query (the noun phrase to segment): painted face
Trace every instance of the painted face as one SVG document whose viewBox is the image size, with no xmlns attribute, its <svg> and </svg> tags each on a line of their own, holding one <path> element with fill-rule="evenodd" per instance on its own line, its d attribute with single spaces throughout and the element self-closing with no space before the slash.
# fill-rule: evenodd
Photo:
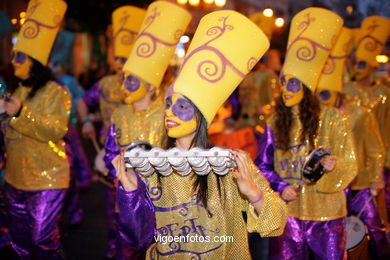
<svg viewBox="0 0 390 260">
<path fill-rule="evenodd" d="M 168 132 L 168 136 L 172 138 L 177 138 L 185 136 L 194 133 L 196 129 L 197 125 L 195 108 L 186 98 L 179 94 L 175 93 L 166 98 L 165 119 L 165 126 Z"/>
<path fill-rule="evenodd" d="M 367 62 L 363 60 L 359 61 L 357 61 L 353 66 L 353 75 L 357 81 L 359 81 L 367 78 L 368 77 L 369 77 L 371 69 Z"/>
<path fill-rule="evenodd" d="M 127 58 L 116 56 L 114 58 L 114 70 L 117 72 L 121 71 L 123 67 L 127 60 Z"/>
<path fill-rule="evenodd" d="M 320 90 L 317 94 L 319 99 L 322 104 L 330 106 L 334 106 L 336 102 L 337 96 L 337 92 L 335 91 L 324 90 Z"/>
<path fill-rule="evenodd" d="M 281 85 L 282 97 L 284 102 L 287 107 L 292 107 L 299 104 L 301 101 L 303 97 L 304 92 L 303 91 L 303 86 L 300 80 L 299 80 L 291 75 L 287 74 L 289 75 L 283 75 L 280 80 L 281 80 Z"/>
<path fill-rule="evenodd" d="M 14 52 L 12 57 L 12 61 L 11 61 L 14 68 L 14 75 L 19 78 L 23 80 L 24 80 L 30 77 L 30 73 L 33 62 L 29 56 L 22 52 L 16 51 L 18 52 Z"/>
<path fill-rule="evenodd" d="M 123 87 L 124 91 L 124 102 L 127 104 L 131 104 L 142 99 L 145 95 L 147 93 L 148 89 L 144 82 L 144 81 L 133 75 L 125 71 Z"/>
</svg>

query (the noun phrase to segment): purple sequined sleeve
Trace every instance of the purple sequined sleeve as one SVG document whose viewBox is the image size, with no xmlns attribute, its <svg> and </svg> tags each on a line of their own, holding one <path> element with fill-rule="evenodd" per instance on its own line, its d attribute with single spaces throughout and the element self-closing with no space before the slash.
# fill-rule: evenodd
<svg viewBox="0 0 390 260">
<path fill-rule="evenodd" d="M 100 82 L 96 82 L 88 91 L 87 90 L 83 96 L 83 99 L 86 104 L 90 107 L 93 106 L 97 106 L 99 103 L 99 96 Z"/>
<path fill-rule="evenodd" d="M 113 165 L 112 166 L 112 161 L 120 152 L 120 151 L 115 141 L 114 131 L 115 127 L 115 125 L 111 123 L 110 122 L 109 130 L 106 137 L 104 146 L 105 152 L 104 158 L 105 165 L 108 170 L 108 175 L 113 179 L 117 178 L 116 177 L 116 171 Z"/>
<path fill-rule="evenodd" d="M 285 183 L 281 177 L 275 172 L 274 167 L 274 148 L 275 146 L 271 129 L 268 127 L 266 127 L 264 134 L 258 138 L 258 153 L 255 162 L 256 165 L 267 179 L 270 183 L 272 188 L 276 191 L 282 194 L 283 190 L 289 185 L 286 181 Z"/>
<path fill-rule="evenodd" d="M 118 186 L 117 197 L 119 212 L 119 233 L 122 239 L 124 240 L 137 250 L 146 250 L 153 241 L 153 238 L 156 233 L 156 225 L 154 207 L 153 203 L 151 201 L 144 183 L 137 174 L 138 184 L 137 190 L 131 191 L 125 191 L 121 184 Z"/>
</svg>

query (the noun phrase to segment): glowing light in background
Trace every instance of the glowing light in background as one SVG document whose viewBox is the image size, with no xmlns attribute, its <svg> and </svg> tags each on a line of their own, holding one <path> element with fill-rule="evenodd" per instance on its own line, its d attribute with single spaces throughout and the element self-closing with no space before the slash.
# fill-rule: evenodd
<svg viewBox="0 0 390 260">
<path fill-rule="evenodd" d="M 20 18 L 25 18 L 26 14 L 26 12 L 22 11 L 24 12 L 22 12 L 18 15 L 20 15 Z"/>
<path fill-rule="evenodd" d="M 25 21 L 25 18 L 21 18 L 20 20 L 20 24 L 23 25 Z"/>
<path fill-rule="evenodd" d="M 17 22 L 17 20 L 18 19 L 15 18 L 11 19 L 11 23 L 14 24 L 18 23 Z"/>
<path fill-rule="evenodd" d="M 185 35 L 181 36 L 180 41 L 180 43 L 184 43 L 182 44 L 189 42 L 190 38 L 188 37 L 190 36 Z"/>
<path fill-rule="evenodd" d="M 204 3 L 209 4 L 211 4 L 215 1 L 213 0 L 203 0 Z"/>
<path fill-rule="evenodd" d="M 376 61 L 379 63 L 387 63 L 389 61 L 389 57 L 386 55 L 377 55 L 376 57 Z"/>
<path fill-rule="evenodd" d="M 198 6 L 200 2 L 200 0 L 189 0 L 189 4 L 193 6 Z"/>
<path fill-rule="evenodd" d="M 346 7 L 346 11 L 350 16 L 352 14 L 354 10 L 353 6 L 349 5 Z"/>
<path fill-rule="evenodd" d="M 278 17 L 275 21 L 275 25 L 280 28 L 281 27 L 283 27 L 284 23 L 284 19 L 279 17 L 279 19 Z"/>
<path fill-rule="evenodd" d="M 268 8 L 263 11 L 263 15 L 267 17 L 272 17 L 273 15 L 273 10 L 269 8 Z"/>
<path fill-rule="evenodd" d="M 215 0 L 215 5 L 219 7 L 223 7 L 226 3 L 226 0 Z"/>
<path fill-rule="evenodd" d="M 180 4 L 185 5 L 187 2 L 187 0 L 177 0 L 177 3 Z"/>
</svg>

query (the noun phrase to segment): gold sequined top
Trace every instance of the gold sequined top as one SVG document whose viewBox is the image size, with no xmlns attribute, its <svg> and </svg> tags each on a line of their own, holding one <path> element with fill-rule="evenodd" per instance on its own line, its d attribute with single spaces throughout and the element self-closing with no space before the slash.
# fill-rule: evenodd
<svg viewBox="0 0 390 260">
<path fill-rule="evenodd" d="M 63 189 L 69 187 L 69 166 L 65 152 L 65 144 L 62 138 L 66 135 L 71 106 L 71 98 L 68 92 L 51 80 L 47 85 L 37 91 L 35 95 L 31 100 L 26 98 L 31 89 L 26 87 L 20 86 L 13 95 L 21 100 L 23 107 L 19 116 L 11 118 L 2 122 L 2 129 L 4 133 L 7 157 L 5 178 L 6 182 L 19 189 L 27 190 Z"/>
<path fill-rule="evenodd" d="M 159 182 L 156 173 L 144 179 L 150 196 L 155 208 L 157 236 L 183 236 L 181 241 L 170 243 L 155 243 L 148 249 L 146 259 L 250 259 L 248 240 L 248 232 L 258 232 L 262 237 L 282 235 L 287 217 L 287 209 L 284 202 L 277 193 L 272 191 L 267 181 L 252 163 L 255 182 L 258 188 L 263 191 L 264 206 L 259 215 L 256 214 L 253 205 L 243 198 L 240 193 L 233 173 L 229 173 L 220 179 L 221 189 L 221 196 L 219 192 L 216 175 L 211 172 L 207 177 L 208 189 L 208 208 L 212 216 L 208 215 L 207 211 L 194 192 L 193 187 L 196 175 L 192 172 L 185 177 L 174 173 L 166 177 L 161 177 Z M 207 239 L 211 242 L 196 242 L 196 236 Z M 242 211 L 247 213 L 247 224 L 243 218 Z M 188 235 L 188 241 L 183 240 Z"/>
<path fill-rule="evenodd" d="M 336 168 L 332 171 L 327 173 L 315 184 L 305 184 L 300 188 L 298 199 L 288 203 L 289 216 L 295 217 L 302 220 L 323 221 L 331 220 L 343 217 L 347 215 L 346 203 L 346 199 L 343 191 L 357 175 L 357 164 L 355 154 L 352 134 L 347 122 L 347 118 L 341 115 L 336 109 L 324 106 L 321 109 L 319 130 L 315 140 L 315 148 L 322 147 L 331 151 L 331 154 L 337 158 Z M 283 180 L 291 185 L 298 185 L 302 180 L 301 170 L 306 158 L 310 152 L 308 142 L 301 143 L 299 139 L 302 127 L 298 114 L 293 114 L 292 123 L 290 133 L 290 148 L 286 151 L 276 148 L 274 156 L 274 168 L 276 172 Z M 271 129 L 274 129 L 274 124 L 275 116 L 271 116 L 270 123 Z"/>
<path fill-rule="evenodd" d="M 147 110 L 143 111 L 134 111 L 131 105 L 121 105 L 113 114 L 111 120 L 115 128 L 115 132 L 114 132 L 116 143 L 122 148 L 126 147 L 133 142 L 143 140 L 148 142 L 154 146 L 161 146 L 163 137 L 165 136 L 164 117 L 164 104 L 158 99 L 151 104 Z"/>
<path fill-rule="evenodd" d="M 265 122 L 263 117 L 269 113 L 273 105 L 274 98 L 278 96 L 280 89 L 278 75 L 267 69 L 262 69 L 257 71 L 251 72 L 246 76 L 238 88 L 239 102 L 241 105 L 241 109 L 240 116 L 237 123 L 237 127 L 243 127 L 250 126 L 255 127 L 262 120 Z M 260 112 L 263 116 L 259 118 Z"/>
<path fill-rule="evenodd" d="M 377 121 L 378 126 L 386 152 L 385 163 L 385 167 L 390 168 L 390 103 L 389 99 L 390 95 L 390 89 L 385 86 L 385 85 L 378 81 L 374 86 L 366 87 L 359 86 L 354 82 L 350 82 L 344 85 L 344 91 L 348 99 L 356 104 L 356 105 L 365 107 L 370 110 L 371 110 L 374 116 Z"/>
<path fill-rule="evenodd" d="M 358 174 L 351 185 L 353 190 L 357 190 L 369 188 L 371 183 L 382 183 L 382 173 L 384 161 L 384 148 L 375 118 L 369 110 L 361 106 L 357 106 L 355 103 L 347 102 L 344 113 L 348 118 L 352 132 L 354 136 L 355 148 L 358 167 Z"/>
<path fill-rule="evenodd" d="M 121 73 L 116 73 L 116 74 L 103 77 L 100 81 L 99 98 L 99 105 L 102 118 L 103 124 L 106 130 L 109 128 L 110 120 L 113 113 L 119 106 L 123 104 L 123 99 L 122 82 L 123 82 Z M 101 138 L 102 143 L 104 143 L 105 138 L 107 131 Z"/>
</svg>

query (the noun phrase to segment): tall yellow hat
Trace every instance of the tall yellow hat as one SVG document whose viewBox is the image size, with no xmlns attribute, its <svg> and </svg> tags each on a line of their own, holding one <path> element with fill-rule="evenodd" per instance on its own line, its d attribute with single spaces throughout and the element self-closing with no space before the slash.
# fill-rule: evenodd
<svg viewBox="0 0 390 260">
<path fill-rule="evenodd" d="M 380 16 L 370 16 L 365 19 L 362 23 L 358 38 L 357 47 L 355 57 L 357 61 L 366 61 L 368 65 L 374 65 L 376 61 L 376 55 L 380 54 L 386 41 L 390 34 L 390 19 L 385 18 Z"/>
<path fill-rule="evenodd" d="M 331 90 L 335 91 L 342 92 L 342 75 L 344 70 L 344 66 L 347 55 L 349 44 L 352 37 L 350 29 L 343 27 L 340 33 L 337 38 L 336 42 L 333 47 L 327 60 L 324 68 L 320 77 L 318 84 L 318 88 L 321 89 Z"/>
<path fill-rule="evenodd" d="M 146 10 L 137 7 L 131 6 L 123 6 L 114 10 L 112 14 L 113 33 L 114 51 L 114 56 L 127 58 L 135 42 L 137 36 L 140 29 L 146 13 Z"/>
<path fill-rule="evenodd" d="M 31 0 L 28 5 L 26 15 L 26 19 L 19 33 L 18 39 L 13 48 L 14 51 L 19 51 L 24 53 L 35 59 L 44 65 L 47 64 L 51 49 L 55 40 L 58 31 L 59 31 L 61 23 L 67 7 L 67 4 L 61 0 Z"/>
<path fill-rule="evenodd" d="M 254 14 L 249 17 L 251 21 L 252 21 L 265 33 L 269 40 L 271 40 L 273 32 L 275 28 L 275 18 L 274 16 L 270 17 L 266 17 L 262 12 L 259 12 Z"/>
<path fill-rule="evenodd" d="M 187 27 L 191 19 L 191 15 L 188 11 L 177 5 L 169 2 L 161 1 L 157 1 L 149 5 L 148 9 L 139 34 L 132 50 L 123 69 L 123 70 L 131 73 L 158 88 L 164 75 L 166 69 L 180 39 Z"/>
<path fill-rule="evenodd" d="M 323 8 L 312 7 L 303 10 L 294 16 L 291 23 L 286 56 L 281 75 L 282 74 L 286 75 L 289 74 L 297 78 L 314 92 L 316 88 L 318 81 L 331 49 L 343 25 L 343 19 L 335 13 Z"/>
<path fill-rule="evenodd" d="M 230 10 L 222 10 L 213 12 L 203 17 L 199 24 L 182 65 L 178 76 L 173 86 L 173 91 L 181 94 L 190 99 L 198 108 L 202 113 L 209 124 L 212 120 L 220 106 L 224 103 L 245 76 L 253 67 L 267 50 L 269 47 L 269 42 L 266 36 L 256 25 L 243 15 L 237 12 Z"/>
</svg>

